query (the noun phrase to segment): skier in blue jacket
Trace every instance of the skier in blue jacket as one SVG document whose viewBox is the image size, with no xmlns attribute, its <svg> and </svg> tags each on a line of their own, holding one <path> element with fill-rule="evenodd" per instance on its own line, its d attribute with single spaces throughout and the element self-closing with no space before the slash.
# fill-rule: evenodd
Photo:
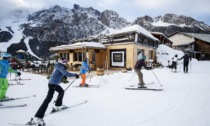
<svg viewBox="0 0 210 126">
<path fill-rule="evenodd" d="M 3 59 L 0 60 L 0 101 L 3 100 L 7 99 L 9 97 L 6 97 L 6 93 L 8 88 L 8 84 L 7 75 L 9 72 L 14 73 L 15 73 L 20 76 L 21 74 L 21 73 L 17 71 L 12 69 L 10 65 L 10 61 L 9 60 L 11 56 L 9 53 L 4 53 L 3 55 Z"/>
<path fill-rule="evenodd" d="M 86 73 L 91 71 L 91 69 L 88 64 L 88 60 L 87 62 L 88 58 L 85 58 L 82 63 L 82 65 L 80 69 L 80 72 L 82 80 L 80 84 L 81 87 L 88 87 L 88 84 L 86 84 Z"/>
<path fill-rule="evenodd" d="M 60 84 L 63 77 L 64 76 L 70 77 L 74 77 L 79 78 L 79 75 L 77 74 L 68 72 L 67 69 L 66 62 L 67 64 L 68 60 L 61 58 L 55 65 L 52 74 L 49 79 L 48 84 L 48 93 L 45 99 L 35 115 L 35 118 L 28 124 L 35 125 L 44 126 L 45 124 L 44 120 L 43 119 L 45 113 L 48 107 L 48 105 L 51 101 L 53 97 L 55 91 L 59 93 L 57 99 L 55 103 L 55 109 L 59 110 L 66 107 L 65 105 L 62 105 L 63 95 L 64 97 L 64 91 L 60 85 L 58 84 Z"/>
</svg>

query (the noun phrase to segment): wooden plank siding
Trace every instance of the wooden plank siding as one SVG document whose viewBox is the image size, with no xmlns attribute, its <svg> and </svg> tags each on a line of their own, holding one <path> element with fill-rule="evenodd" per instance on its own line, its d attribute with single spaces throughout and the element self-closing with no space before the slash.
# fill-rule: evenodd
<svg viewBox="0 0 210 126">
<path fill-rule="evenodd" d="M 195 45 L 195 50 L 199 52 L 201 52 L 206 54 L 210 54 L 210 43 L 207 43 L 201 40 L 197 40 L 196 38 Z"/>
</svg>

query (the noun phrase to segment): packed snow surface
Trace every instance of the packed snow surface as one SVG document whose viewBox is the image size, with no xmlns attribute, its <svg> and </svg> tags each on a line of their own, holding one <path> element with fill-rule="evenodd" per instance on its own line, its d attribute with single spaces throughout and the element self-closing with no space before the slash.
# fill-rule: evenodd
<svg viewBox="0 0 210 126">
<path fill-rule="evenodd" d="M 208 61 L 198 61 L 196 62 L 191 62 L 189 68 L 189 74 L 184 74 L 182 68 L 182 64 L 178 65 L 178 73 L 172 73 L 171 70 L 165 67 L 153 69 L 152 71 L 143 69 L 144 79 L 145 83 L 153 82 L 155 83 L 147 86 L 151 88 L 163 88 L 163 91 L 126 90 L 125 87 L 132 85 L 137 85 L 138 82 L 137 75 L 132 71 L 125 73 L 118 71 L 105 71 L 105 76 L 92 76 L 92 73 L 87 74 L 87 83 L 94 85 L 100 85 L 100 88 L 75 88 L 74 85 L 79 85 L 81 78 L 77 79 L 66 91 L 64 96 L 63 103 L 68 106 L 87 100 L 89 101 L 85 104 L 56 113 L 45 117 L 44 119 L 47 125 L 48 126 L 126 126 L 210 126 L 210 96 L 209 92 L 210 86 L 210 68 L 209 70 L 210 62 Z M 28 72 L 22 72 L 21 78 L 31 78 L 31 80 L 20 81 L 25 84 L 23 85 L 10 86 L 7 93 L 7 96 L 12 97 L 17 97 L 28 96 L 36 94 L 37 96 L 31 98 L 13 101 L 3 102 L 4 105 L 10 105 L 23 104 L 27 103 L 27 107 L 0 109 L 1 116 L 0 121 L 0 126 L 12 126 L 8 123 L 19 123 L 23 124 L 29 121 L 31 117 L 33 117 L 46 96 L 48 89 L 48 80 L 46 76 L 35 74 Z M 56 92 L 51 103 L 50 103 L 46 113 L 49 113 L 57 96 Z M 68 84 L 60 84 L 65 89 L 70 85 Z M 8 76 L 8 80 L 15 77 L 13 74 Z M 70 84 L 75 78 L 69 78 Z M 15 84 L 15 81 L 8 81 L 11 83 Z"/>
</svg>

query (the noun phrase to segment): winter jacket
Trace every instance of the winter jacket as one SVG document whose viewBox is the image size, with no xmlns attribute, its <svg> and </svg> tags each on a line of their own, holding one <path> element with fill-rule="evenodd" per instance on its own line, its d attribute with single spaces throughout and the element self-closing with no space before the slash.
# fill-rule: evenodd
<svg viewBox="0 0 210 126">
<path fill-rule="evenodd" d="M 185 64 L 186 63 L 189 63 L 189 60 L 191 60 L 191 57 L 187 54 L 184 55 L 184 56 L 179 59 L 179 60 L 184 59 Z"/>
<path fill-rule="evenodd" d="M 148 69 L 148 67 L 147 67 L 145 62 L 144 59 L 141 59 L 137 61 L 134 68 L 136 69 L 140 69 L 139 70 L 143 67 L 142 66 L 144 66 L 144 68 Z"/>
<path fill-rule="evenodd" d="M 0 60 L 0 78 L 6 78 L 8 73 L 10 72 L 13 73 L 17 73 L 17 71 L 12 69 L 10 65 L 10 62 L 7 60 Z"/>
<path fill-rule="evenodd" d="M 172 62 L 177 62 L 178 61 L 178 57 L 173 57 L 172 60 Z"/>
<path fill-rule="evenodd" d="M 87 62 L 85 60 L 84 62 L 83 60 L 82 65 L 80 69 L 80 74 L 84 74 L 89 71 L 91 70 Z"/>
<path fill-rule="evenodd" d="M 57 62 L 54 67 L 54 69 L 51 76 L 50 75 L 49 82 L 47 83 L 51 84 L 58 85 L 60 84 L 63 77 L 64 76 L 70 77 L 74 77 L 77 75 L 72 73 L 71 73 L 67 71 L 65 66 L 62 64 L 58 62 Z"/>
</svg>

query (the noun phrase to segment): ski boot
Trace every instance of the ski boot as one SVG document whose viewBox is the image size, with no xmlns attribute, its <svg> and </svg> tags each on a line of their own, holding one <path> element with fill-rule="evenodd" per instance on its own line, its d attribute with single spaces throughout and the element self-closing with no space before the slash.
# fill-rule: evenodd
<svg viewBox="0 0 210 126">
<path fill-rule="evenodd" d="M 59 106 L 55 106 L 53 109 L 56 111 L 57 111 L 67 108 L 67 106 L 63 105 Z"/>
<path fill-rule="evenodd" d="M 81 84 L 80 82 L 80 87 L 88 87 L 90 85 L 86 84 Z"/>
<path fill-rule="evenodd" d="M 35 118 L 31 118 L 31 120 L 25 125 L 32 125 L 41 126 L 45 126 L 46 124 L 42 118 L 34 117 Z"/>
<path fill-rule="evenodd" d="M 148 88 L 144 85 L 146 84 L 140 84 L 139 83 L 138 88 Z"/>
</svg>

